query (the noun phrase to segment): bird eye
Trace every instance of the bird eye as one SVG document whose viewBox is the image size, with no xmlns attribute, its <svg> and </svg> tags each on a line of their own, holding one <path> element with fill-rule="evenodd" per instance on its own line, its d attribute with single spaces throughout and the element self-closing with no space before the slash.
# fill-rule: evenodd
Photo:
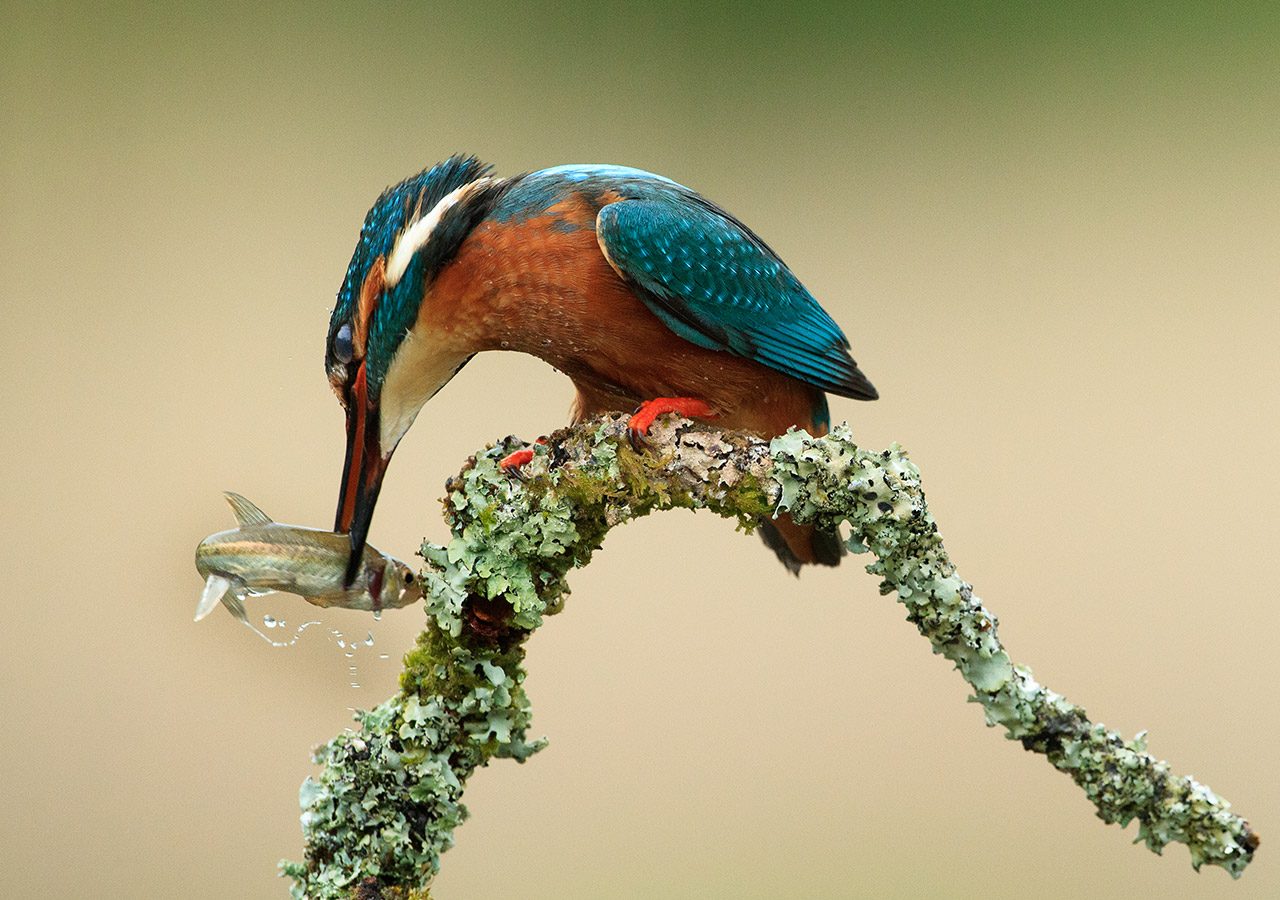
<svg viewBox="0 0 1280 900">
<path fill-rule="evenodd" d="M 343 364 L 350 363 L 353 357 L 352 329 L 350 324 L 343 324 L 334 335 L 333 342 L 333 353 L 336 360 Z"/>
</svg>

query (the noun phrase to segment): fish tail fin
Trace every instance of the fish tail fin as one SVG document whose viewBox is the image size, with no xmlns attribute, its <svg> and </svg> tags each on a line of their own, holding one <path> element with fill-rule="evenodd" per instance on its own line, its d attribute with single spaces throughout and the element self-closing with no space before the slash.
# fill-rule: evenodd
<svg viewBox="0 0 1280 900">
<path fill-rule="evenodd" d="M 210 574 L 207 579 L 193 620 L 198 621 L 206 617 L 231 588 L 230 580 L 220 575 Z"/>
<path fill-rule="evenodd" d="M 193 620 L 199 621 L 208 615 L 220 600 L 236 618 L 247 623 L 247 612 L 231 578 L 211 573 L 208 577 Z"/>
</svg>

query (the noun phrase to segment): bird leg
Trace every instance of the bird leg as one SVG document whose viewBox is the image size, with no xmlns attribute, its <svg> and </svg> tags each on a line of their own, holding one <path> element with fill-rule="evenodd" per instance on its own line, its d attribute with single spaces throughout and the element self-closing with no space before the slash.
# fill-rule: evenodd
<svg viewBox="0 0 1280 900">
<path fill-rule="evenodd" d="M 499 461 L 499 466 L 501 470 L 506 471 L 513 469 L 518 469 L 533 459 L 534 452 L 530 447 L 512 452 Z"/>
<path fill-rule="evenodd" d="M 505 473 L 511 474 L 523 480 L 522 467 L 533 459 L 534 451 L 531 447 L 512 452 L 499 461 L 499 468 Z M 535 443 L 546 444 L 548 439 L 544 436 L 537 438 Z"/>
<path fill-rule="evenodd" d="M 711 419 L 716 416 L 706 402 L 697 398 L 681 397 L 659 397 L 644 402 L 637 408 L 628 421 L 628 433 L 631 444 L 638 451 L 656 419 L 665 413 L 674 413 L 689 418 Z"/>
</svg>

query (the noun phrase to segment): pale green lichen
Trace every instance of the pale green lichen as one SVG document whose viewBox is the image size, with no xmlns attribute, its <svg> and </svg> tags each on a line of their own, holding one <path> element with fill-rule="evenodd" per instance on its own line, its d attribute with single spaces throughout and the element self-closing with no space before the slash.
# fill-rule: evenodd
<svg viewBox="0 0 1280 900">
<path fill-rule="evenodd" d="M 1072 776 L 1108 823 L 1140 822 L 1139 838 L 1156 853 L 1173 840 L 1189 845 L 1193 866 L 1219 865 L 1238 877 L 1259 845 L 1256 833 L 1207 787 L 1175 775 L 1147 753 L 1143 737 L 1127 743 L 1013 664 L 998 640 L 996 621 L 957 575 L 924 500 L 918 470 L 897 445 L 875 454 L 858 448 L 843 426 L 824 439 L 793 431 L 770 442 L 668 419 L 657 428 L 646 453 L 637 453 L 626 443 L 624 419 L 608 418 L 553 435 L 535 454 L 519 482 L 496 465 L 512 448 L 511 439 L 478 455 L 449 485 L 445 508 L 453 534 L 447 546 L 424 544 L 427 627 L 405 661 L 401 695 L 358 717 L 360 732 L 342 734 L 316 752 L 321 775 L 304 783 L 300 797 L 308 855 L 304 863 L 281 863 L 297 897 L 421 897 L 467 813 L 460 800 L 468 776 L 495 756 L 525 760 L 543 744 L 526 738 L 531 712 L 523 686 L 523 642 L 545 617 L 560 610 L 568 591 L 565 574 L 588 562 L 610 527 L 656 510 L 677 507 L 710 509 L 750 527 L 771 513 L 786 512 L 802 522 L 851 523 L 850 550 L 875 555 L 867 570 L 881 578 L 881 592 L 895 595 L 935 651 L 954 662 L 986 711 L 987 721 Z"/>
<path fill-rule="evenodd" d="M 1175 840 L 1189 846 L 1193 866 L 1219 865 L 1238 878 L 1250 861 L 1260 841 L 1247 822 L 1229 811 L 1231 805 L 1193 779 L 1171 775 L 1168 766 L 1146 752 L 1145 735 L 1131 742 L 1088 719 L 1084 710 L 1038 684 L 1027 668 L 1014 666 L 998 639 L 996 620 L 955 572 L 924 499 L 919 472 L 897 445 L 877 455 L 855 448 L 845 429 L 837 429 L 829 438 L 817 440 L 796 431 L 773 440 L 774 475 L 783 485 L 781 506 L 803 520 L 843 518 L 853 524 L 852 550 L 872 552 L 876 557 L 866 570 L 882 577 L 881 593 L 895 593 L 913 622 L 937 652 L 954 662 L 984 708 L 988 724 L 1005 727 L 1006 736 L 1045 756 L 1084 790 L 1102 820 L 1124 826 L 1136 818 L 1140 821 L 1139 838 L 1156 853 Z"/>
</svg>

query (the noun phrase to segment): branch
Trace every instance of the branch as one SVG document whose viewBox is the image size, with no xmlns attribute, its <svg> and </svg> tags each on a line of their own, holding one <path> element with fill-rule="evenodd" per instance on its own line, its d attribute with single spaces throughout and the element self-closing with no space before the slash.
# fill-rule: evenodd
<svg viewBox="0 0 1280 900">
<path fill-rule="evenodd" d="M 1193 866 L 1218 865 L 1237 878 L 1252 859 L 1260 838 L 1217 794 L 1146 753 L 1145 733 L 1127 742 L 1014 664 L 998 640 L 996 619 L 957 575 L 924 498 L 918 470 L 898 445 L 877 454 L 857 448 L 844 425 L 823 439 L 792 431 L 769 442 L 668 417 L 658 424 L 644 453 L 633 452 L 626 439 L 625 418 L 611 416 L 558 432 L 536 451 L 522 482 L 499 470 L 498 460 L 519 445 L 513 437 L 473 458 L 448 485 L 444 507 L 453 535 L 447 547 L 424 543 L 427 625 L 405 662 L 400 694 L 358 717 L 360 731 L 343 733 L 315 752 L 322 773 L 305 781 L 300 792 L 307 861 L 281 863 L 297 897 L 422 898 L 466 811 L 460 800 L 467 777 L 494 757 L 525 760 L 545 743 L 525 739 L 532 713 L 523 686 L 523 643 L 544 618 L 562 608 L 568 570 L 585 565 L 610 528 L 657 510 L 677 507 L 712 510 L 749 528 L 779 510 L 803 522 L 851 524 L 850 551 L 874 555 L 866 570 L 881 577 L 881 594 L 894 594 L 935 651 L 954 663 L 985 710 L 987 722 L 1069 775 L 1108 823 L 1140 822 L 1138 839 L 1158 854 L 1171 841 L 1188 845 Z"/>
</svg>

